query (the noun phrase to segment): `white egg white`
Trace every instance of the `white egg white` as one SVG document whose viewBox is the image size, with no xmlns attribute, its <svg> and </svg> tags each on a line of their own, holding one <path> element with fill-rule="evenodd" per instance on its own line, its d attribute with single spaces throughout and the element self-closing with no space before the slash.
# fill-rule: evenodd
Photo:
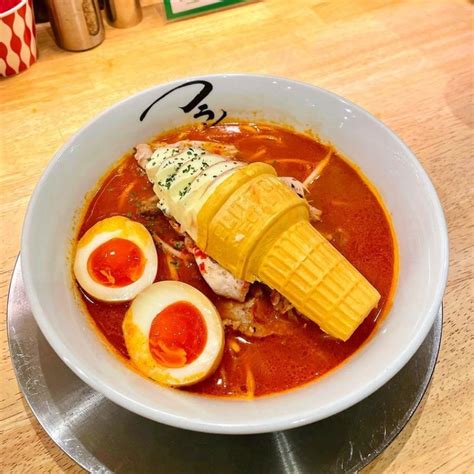
<svg viewBox="0 0 474 474">
<path fill-rule="evenodd" d="M 131 300 L 140 292 L 153 283 L 157 273 L 158 263 L 156 248 L 149 232 L 142 224 L 121 216 L 115 216 L 98 222 L 85 233 L 78 243 L 73 268 L 75 276 L 80 286 L 90 295 L 98 300 L 110 302 L 122 302 Z M 143 273 L 136 281 L 128 285 L 120 287 L 112 287 L 106 286 L 95 280 L 90 274 L 88 268 L 88 260 L 92 253 L 101 245 L 114 238 L 123 238 L 135 243 L 140 249 L 145 259 Z"/>
<path fill-rule="evenodd" d="M 163 384 L 174 386 L 180 386 L 191 385 L 200 381 L 212 374 L 218 366 L 222 357 L 224 345 L 224 333 L 220 316 L 213 304 L 203 293 L 189 285 L 178 281 L 162 281 L 152 285 L 138 295 L 132 303 L 124 319 L 123 328 L 126 346 L 131 359 L 135 366 L 148 377 Z M 206 345 L 196 359 L 182 367 L 172 368 L 159 364 L 153 356 L 149 348 L 149 334 L 153 321 L 158 314 L 171 304 L 183 301 L 187 302 L 195 306 L 201 312 L 207 331 Z"/>
</svg>

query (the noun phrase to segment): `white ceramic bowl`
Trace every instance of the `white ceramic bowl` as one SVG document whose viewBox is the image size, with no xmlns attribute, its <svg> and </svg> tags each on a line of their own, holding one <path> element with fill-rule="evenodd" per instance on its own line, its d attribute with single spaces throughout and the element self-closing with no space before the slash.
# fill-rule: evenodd
<svg viewBox="0 0 474 474">
<path fill-rule="evenodd" d="M 369 395 L 395 375 L 417 350 L 431 327 L 441 302 L 447 276 L 448 248 L 446 225 L 438 197 L 427 175 L 413 154 L 398 137 L 373 116 L 347 100 L 313 86 L 275 77 L 246 75 L 217 75 L 182 80 L 149 89 L 121 102 L 103 113 L 77 133 L 54 157 L 36 188 L 29 204 L 22 236 L 22 271 L 27 293 L 38 325 L 57 354 L 85 382 L 121 406 L 148 418 L 177 427 L 206 432 L 243 434 L 274 431 L 295 427 L 319 420 L 344 410 Z M 82 206 L 85 194 L 91 190 L 110 165 L 136 144 L 147 140 L 159 132 L 192 121 L 203 104 L 214 113 L 214 122 L 226 111 L 229 116 L 245 118 L 262 118 L 292 125 L 301 130 L 311 129 L 358 165 L 379 190 L 392 216 L 398 240 L 400 259 L 399 281 L 392 309 L 377 330 L 375 336 L 346 363 L 322 379 L 290 392 L 249 401 L 208 398 L 162 387 L 133 372 L 106 348 L 79 307 L 73 294 L 68 259 L 75 215 Z M 191 80 L 197 82 L 174 90 L 155 104 L 141 121 L 140 116 L 158 97 Z M 211 119 L 213 114 L 205 114 L 196 120 Z M 189 104 L 202 91 L 202 96 Z"/>
</svg>

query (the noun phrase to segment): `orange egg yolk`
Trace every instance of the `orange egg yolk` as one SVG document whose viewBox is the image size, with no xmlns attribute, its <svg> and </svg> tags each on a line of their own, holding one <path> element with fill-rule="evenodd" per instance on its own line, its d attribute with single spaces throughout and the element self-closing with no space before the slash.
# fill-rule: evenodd
<svg viewBox="0 0 474 474">
<path fill-rule="evenodd" d="M 138 280 L 143 273 L 146 260 L 140 248 L 134 243 L 129 240 L 120 238 L 113 238 L 102 244 L 93 251 L 88 260 L 88 272 L 95 281 L 107 287 L 124 287 Z"/>
<path fill-rule="evenodd" d="M 202 352 L 206 344 L 207 338 L 207 329 L 201 312 L 192 304 L 184 301 L 180 301 L 170 305 L 160 312 L 154 319 L 150 328 L 149 341 L 149 347 L 151 353 L 158 363 L 164 366 L 172 368 L 182 367 L 196 359 Z"/>
</svg>

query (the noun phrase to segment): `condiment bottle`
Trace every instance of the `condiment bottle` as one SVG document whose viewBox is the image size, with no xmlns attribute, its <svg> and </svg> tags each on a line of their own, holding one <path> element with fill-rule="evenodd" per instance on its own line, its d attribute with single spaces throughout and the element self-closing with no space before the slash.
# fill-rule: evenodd
<svg viewBox="0 0 474 474">
<path fill-rule="evenodd" d="M 99 45 L 104 39 L 104 28 L 97 0 L 47 0 L 48 11 L 51 24 L 57 44 L 64 49 L 72 51 L 82 51 L 87 50 Z"/>
<path fill-rule="evenodd" d="M 139 0 L 105 0 L 104 4 L 107 22 L 112 26 L 118 28 L 127 28 L 136 25 L 142 20 L 142 12 Z"/>
</svg>

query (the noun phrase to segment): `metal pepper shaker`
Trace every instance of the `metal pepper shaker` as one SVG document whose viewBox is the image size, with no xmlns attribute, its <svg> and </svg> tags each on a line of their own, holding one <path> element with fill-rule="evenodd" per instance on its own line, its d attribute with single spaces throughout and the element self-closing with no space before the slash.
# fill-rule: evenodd
<svg viewBox="0 0 474 474">
<path fill-rule="evenodd" d="M 127 28 L 138 24 L 142 19 L 142 12 L 139 0 L 105 0 L 104 4 L 107 22 L 112 26 L 118 28 Z"/>
<path fill-rule="evenodd" d="M 97 0 L 47 0 L 47 6 L 50 21 L 57 44 L 64 49 L 72 51 L 82 51 L 90 49 L 100 44 L 104 39 L 104 29 L 102 18 Z"/>
</svg>

